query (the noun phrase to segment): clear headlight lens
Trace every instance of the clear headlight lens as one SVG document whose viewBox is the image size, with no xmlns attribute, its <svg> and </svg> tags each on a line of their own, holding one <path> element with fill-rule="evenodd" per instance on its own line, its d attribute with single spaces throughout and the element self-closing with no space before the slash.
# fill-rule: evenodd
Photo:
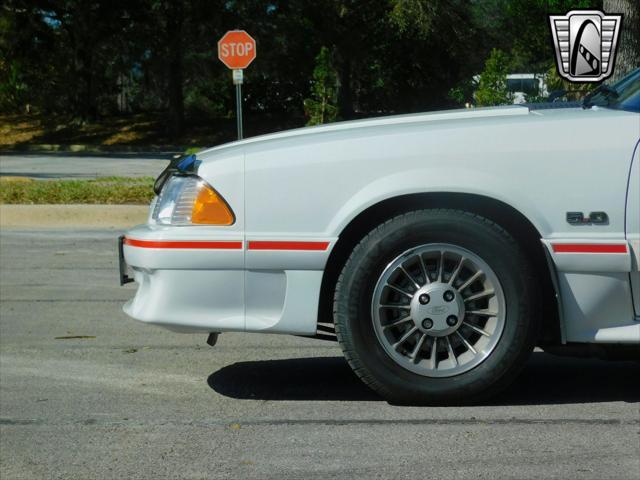
<svg viewBox="0 0 640 480">
<path fill-rule="evenodd" d="M 155 203 L 152 218 L 157 224 L 174 225 L 190 225 L 197 224 L 220 225 L 232 225 L 235 221 L 235 216 L 225 200 L 210 186 L 201 178 L 194 176 L 172 176 L 166 182 Z"/>
</svg>

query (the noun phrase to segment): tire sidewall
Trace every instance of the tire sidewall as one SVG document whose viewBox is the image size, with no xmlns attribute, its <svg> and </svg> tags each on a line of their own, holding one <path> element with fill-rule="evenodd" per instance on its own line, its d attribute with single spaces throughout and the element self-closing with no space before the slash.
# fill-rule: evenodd
<svg viewBox="0 0 640 480">
<path fill-rule="evenodd" d="M 346 312 L 341 312 L 338 304 L 338 316 L 346 321 L 347 335 L 341 335 L 369 375 L 394 397 L 401 401 L 406 398 L 420 397 L 455 401 L 459 397 L 470 398 L 500 385 L 516 374 L 513 367 L 525 361 L 532 348 L 531 341 L 534 324 L 531 309 L 534 294 L 527 261 L 515 242 L 502 230 L 476 216 L 456 211 L 430 211 L 426 210 L 396 218 L 374 231 L 358 246 L 345 266 L 343 285 L 347 307 Z M 473 369 L 451 377 L 427 377 L 412 372 L 397 364 L 385 351 L 375 333 L 371 316 L 371 303 L 375 286 L 385 267 L 395 258 L 411 248 L 434 243 L 447 243 L 467 249 L 477 255 L 487 263 L 497 276 L 504 294 L 506 307 L 505 324 L 498 343 L 488 357 Z"/>
</svg>

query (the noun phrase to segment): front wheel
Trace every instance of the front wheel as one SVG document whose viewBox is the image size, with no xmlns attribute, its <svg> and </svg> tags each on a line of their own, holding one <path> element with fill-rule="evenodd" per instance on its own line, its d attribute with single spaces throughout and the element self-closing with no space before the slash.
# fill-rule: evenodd
<svg viewBox="0 0 640 480">
<path fill-rule="evenodd" d="M 338 340 L 350 365 L 363 381 L 390 401 L 417 404 L 456 404 L 476 402 L 496 393 L 508 385 L 521 370 L 535 343 L 539 322 L 535 310 L 537 291 L 529 263 L 520 247 L 504 229 L 482 217 L 458 210 L 421 210 L 398 216 L 377 227 L 356 246 L 342 271 L 336 286 L 334 301 L 334 318 Z"/>
</svg>

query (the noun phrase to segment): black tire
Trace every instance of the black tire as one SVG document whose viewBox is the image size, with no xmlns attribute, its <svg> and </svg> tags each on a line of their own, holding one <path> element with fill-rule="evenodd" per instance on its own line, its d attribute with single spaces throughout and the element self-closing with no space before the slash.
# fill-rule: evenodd
<svg viewBox="0 0 640 480">
<path fill-rule="evenodd" d="M 336 334 L 346 359 L 357 375 L 370 387 L 392 403 L 432 405 L 441 404 L 467 404 L 480 402 L 497 393 L 509 385 L 522 369 L 535 345 L 540 324 L 537 308 L 539 301 L 538 291 L 532 268 L 522 249 L 508 232 L 490 220 L 471 213 L 457 210 L 430 209 L 411 212 L 397 216 L 380 225 L 363 238 L 354 249 L 343 268 L 336 285 L 333 308 Z M 375 285 L 385 267 L 397 256 L 411 248 L 432 243 L 445 243 L 459 246 L 476 254 L 493 269 L 503 289 L 506 308 L 504 328 L 496 346 L 486 359 L 474 368 L 455 376 L 440 378 L 425 376 L 409 371 L 391 359 L 376 336 L 372 320 L 371 305 Z"/>
</svg>

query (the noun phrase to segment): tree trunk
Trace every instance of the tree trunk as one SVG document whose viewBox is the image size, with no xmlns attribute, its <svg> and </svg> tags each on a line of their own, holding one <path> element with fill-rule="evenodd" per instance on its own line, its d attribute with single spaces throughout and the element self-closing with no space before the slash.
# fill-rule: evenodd
<svg viewBox="0 0 640 480">
<path fill-rule="evenodd" d="M 69 36 L 73 52 L 74 94 L 73 93 L 74 102 L 73 113 L 83 121 L 95 121 L 97 117 L 97 107 L 95 91 L 94 61 L 95 49 L 95 37 L 90 27 L 93 21 L 91 17 L 89 2 L 81 2 L 73 14 L 73 18 L 65 29 Z M 59 18 L 69 13 L 65 10 L 56 11 Z"/>
<path fill-rule="evenodd" d="M 182 135 L 184 124 L 183 74 L 183 46 L 182 41 L 184 18 L 184 8 L 182 0 L 170 0 L 169 6 L 167 10 L 168 71 L 169 125 L 169 134 L 174 138 Z"/>
<path fill-rule="evenodd" d="M 80 66 L 80 77 L 82 81 L 84 89 L 80 97 L 81 104 L 80 107 L 80 113 L 83 121 L 96 121 L 98 115 L 95 94 L 93 64 L 93 52 L 92 48 L 82 47 L 79 52 Z"/>
<path fill-rule="evenodd" d="M 354 114 L 351 81 L 351 57 L 343 54 L 338 73 L 340 86 L 339 85 L 338 99 L 339 113 L 343 120 L 352 118 Z"/>
<path fill-rule="evenodd" d="M 610 80 L 611 82 L 621 78 L 628 73 L 636 68 L 640 67 L 640 2 L 637 0 L 604 0 L 603 7 L 606 14 L 623 14 L 622 24 L 618 40 L 618 47 L 614 67 L 614 73 Z"/>
</svg>

